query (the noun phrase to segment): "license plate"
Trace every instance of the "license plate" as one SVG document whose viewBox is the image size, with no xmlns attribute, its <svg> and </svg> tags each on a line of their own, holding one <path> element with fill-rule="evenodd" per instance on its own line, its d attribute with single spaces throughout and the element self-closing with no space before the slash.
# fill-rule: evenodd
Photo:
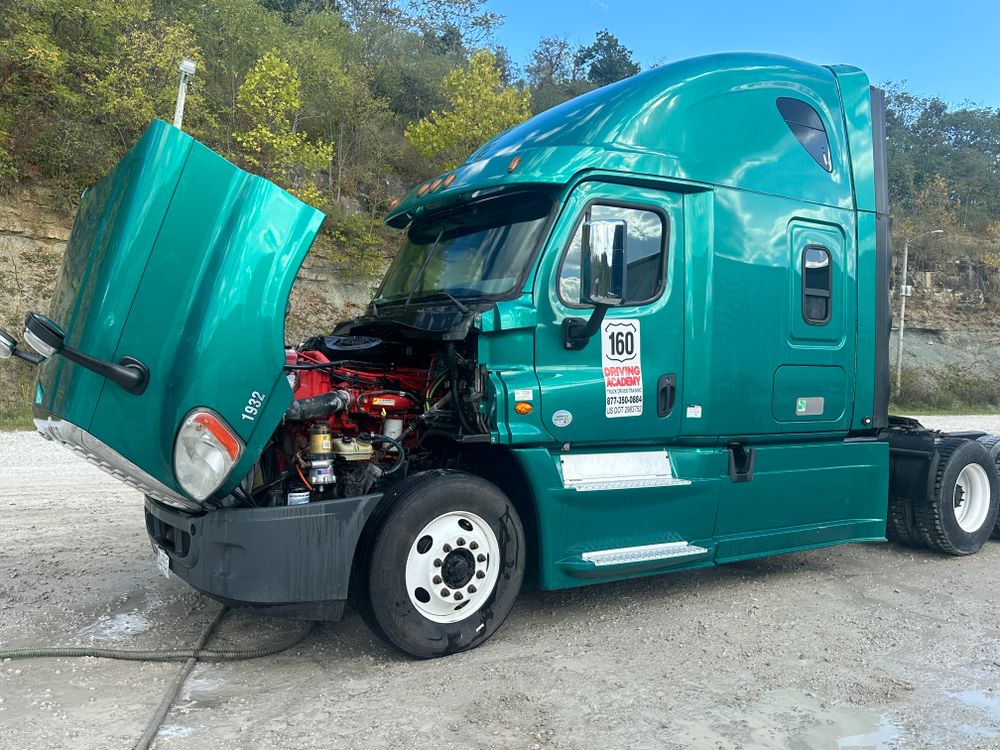
<svg viewBox="0 0 1000 750">
<path fill-rule="evenodd" d="M 158 572 L 166 578 L 170 578 L 170 559 L 166 551 L 159 547 L 154 547 L 156 556 L 156 564 Z"/>
</svg>

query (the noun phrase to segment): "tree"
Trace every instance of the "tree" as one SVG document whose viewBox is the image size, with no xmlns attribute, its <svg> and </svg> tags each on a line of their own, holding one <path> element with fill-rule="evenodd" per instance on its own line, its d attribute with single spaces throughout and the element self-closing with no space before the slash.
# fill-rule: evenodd
<svg viewBox="0 0 1000 750">
<path fill-rule="evenodd" d="M 445 77 L 443 84 L 448 102 L 447 110 L 435 112 L 408 127 L 405 132 L 406 138 L 418 153 L 442 169 L 452 169 L 462 163 L 466 157 L 480 145 L 498 133 L 520 123 L 530 115 L 529 102 L 531 94 L 513 87 L 503 87 L 495 59 L 489 51 L 480 51 L 473 56 L 467 68 L 456 68 Z"/>
<path fill-rule="evenodd" d="M 141 26 L 131 28 L 121 35 L 115 57 L 102 72 L 88 74 L 84 80 L 84 87 L 107 124 L 119 136 L 123 150 L 128 148 L 154 118 L 171 119 L 174 110 L 179 77 L 178 64 L 183 57 L 193 58 L 203 68 L 203 61 L 196 45 L 193 29 L 183 24 L 168 24 L 160 20 L 151 20 Z M 186 125 L 189 130 L 200 130 L 207 114 L 203 98 L 195 86 L 189 93 Z"/>
<path fill-rule="evenodd" d="M 530 63 L 524 68 L 530 88 L 536 89 L 546 85 L 561 84 L 571 79 L 573 68 L 573 54 L 567 40 L 559 37 L 542 37 L 531 54 Z"/>
<path fill-rule="evenodd" d="M 616 37 L 605 29 L 597 33 L 595 41 L 591 46 L 580 48 L 574 59 L 574 66 L 581 71 L 585 69 L 587 80 L 598 86 L 604 86 L 636 74 L 640 71 L 640 66 L 632 59 L 632 51 L 624 47 Z"/>
<path fill-rule="evenodd" d="M 248 72 L 237 94 L 237 104 L 244 120 L 244 127 L 232 135 L 242 150 L 243 161 L 250 167 L 282 185 L 306 202 L 316 205 L 322 203 L 321 191 L 316 183 L 316 172 L 329 167 L 333 156 L 333 146 L 320 140 L 310 141 L 306 133 L 298 128 L 301 108 L 300 81 L 297 71 L 274 51 L 264 54 Z"/>
</svg>

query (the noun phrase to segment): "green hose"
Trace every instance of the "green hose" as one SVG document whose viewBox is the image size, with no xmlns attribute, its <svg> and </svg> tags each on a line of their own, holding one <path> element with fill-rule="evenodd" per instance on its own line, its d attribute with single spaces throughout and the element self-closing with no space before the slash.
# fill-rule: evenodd
<svg viewBox="0 0 1000 750">
<path fill-rule="evenodd" d="M 57 657 L 91 657 L 135 661 L 167 662 L 174 661 L 185 661 L 192 658 L 209 661 L 233 661 L 255 659 L 275 654 L 293 647 L 305 639 L 313 630 L 315 623 L 310 622 L 286 639 L 252 649 L 230 650 L 201 649 L 175 650 L 128 650 L 82 647 L 63 647 L 29 648 L 0 651 L 0 660 Z"/>
</svg>

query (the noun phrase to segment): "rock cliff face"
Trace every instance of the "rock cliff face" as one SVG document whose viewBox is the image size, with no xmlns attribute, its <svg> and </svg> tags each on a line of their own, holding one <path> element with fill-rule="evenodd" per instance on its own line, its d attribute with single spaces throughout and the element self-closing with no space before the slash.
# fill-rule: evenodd
<svg viewBox="0 0 1000 750">
<path fill-rule="evenodd" d="M 55 209 L 52 195 L 41 188 L 20 188 L 6 194 L 0 194 L 0 325 L 19 338 L 27 310 L 47 312 L 72 226 L 72 211 Z M 356 316 L 362 311 L 370 298 L 383 264 L 375 264 L 375 275 L 360 273 L 345 263 L 335 263 L 316 253 L 309 253 L 297 277 L 291 298 L 291 307 L 286 322 L 286 343 L 296 343 L 310 335 L 329 331 L 336 322 Z M 0 429 L 18 420 L 23 423 L 30 404 L 32 388 L 32 369 L 17 362 L 3 362 L 0 366 Z"/>
</svg>

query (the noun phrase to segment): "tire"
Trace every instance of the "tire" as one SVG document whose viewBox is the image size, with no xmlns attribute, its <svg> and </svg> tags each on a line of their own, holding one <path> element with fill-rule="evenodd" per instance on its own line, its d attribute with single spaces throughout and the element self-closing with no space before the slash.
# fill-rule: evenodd
<svg viewBox="0 0 1000 750">
<path fill-rule="evenodd" d="M 989 451 L 993 458 L 995 463 L 998 467 L 998 471 L 1000 471 L 1000 436 L 986 435 L 977 439 L 977 441 L 986 447 Z M 1000 515 L 999 515 L 991 537 L 995 539 L 1000 539 Z"/>
<path fill-rule="evenodd" d="M 438 470 L 417 474 L 405 480 L 383 500 L 362 540 L 355 566 L 355 595 L 360 613 L 371 631 L 410 656 L 425 659 L 457 653 L 480 645 L 499 629 L 511 611 L 523 579 L 525 563 L 525 542 L 522 524 L 511 502 L 496 486 L 476 476 L 462 472 Z"/>
<path fill-rule="evenodd" d="M 922 547 L 923 543 L 915 520 L 911 501 L 906 498 L 890 497 L 888 505 L 886 532 L 887 537 L 890 541 L 907 546 L 916 547 Z"/>
<path fill-rule="evenodd" d="M 998 511 L 998 493 L 1000 481 L 996 464 L 986 447 L 977 441 L 954 437 L 946 437 L 937 444 L 938 461 L 930 480 L 926 498 L 914 504 L 914 516 L 922 539 L 930 547 L 946 554 L 960 556 L 973 554 L 981 548 L 994 529 Z"/>
</svg>

